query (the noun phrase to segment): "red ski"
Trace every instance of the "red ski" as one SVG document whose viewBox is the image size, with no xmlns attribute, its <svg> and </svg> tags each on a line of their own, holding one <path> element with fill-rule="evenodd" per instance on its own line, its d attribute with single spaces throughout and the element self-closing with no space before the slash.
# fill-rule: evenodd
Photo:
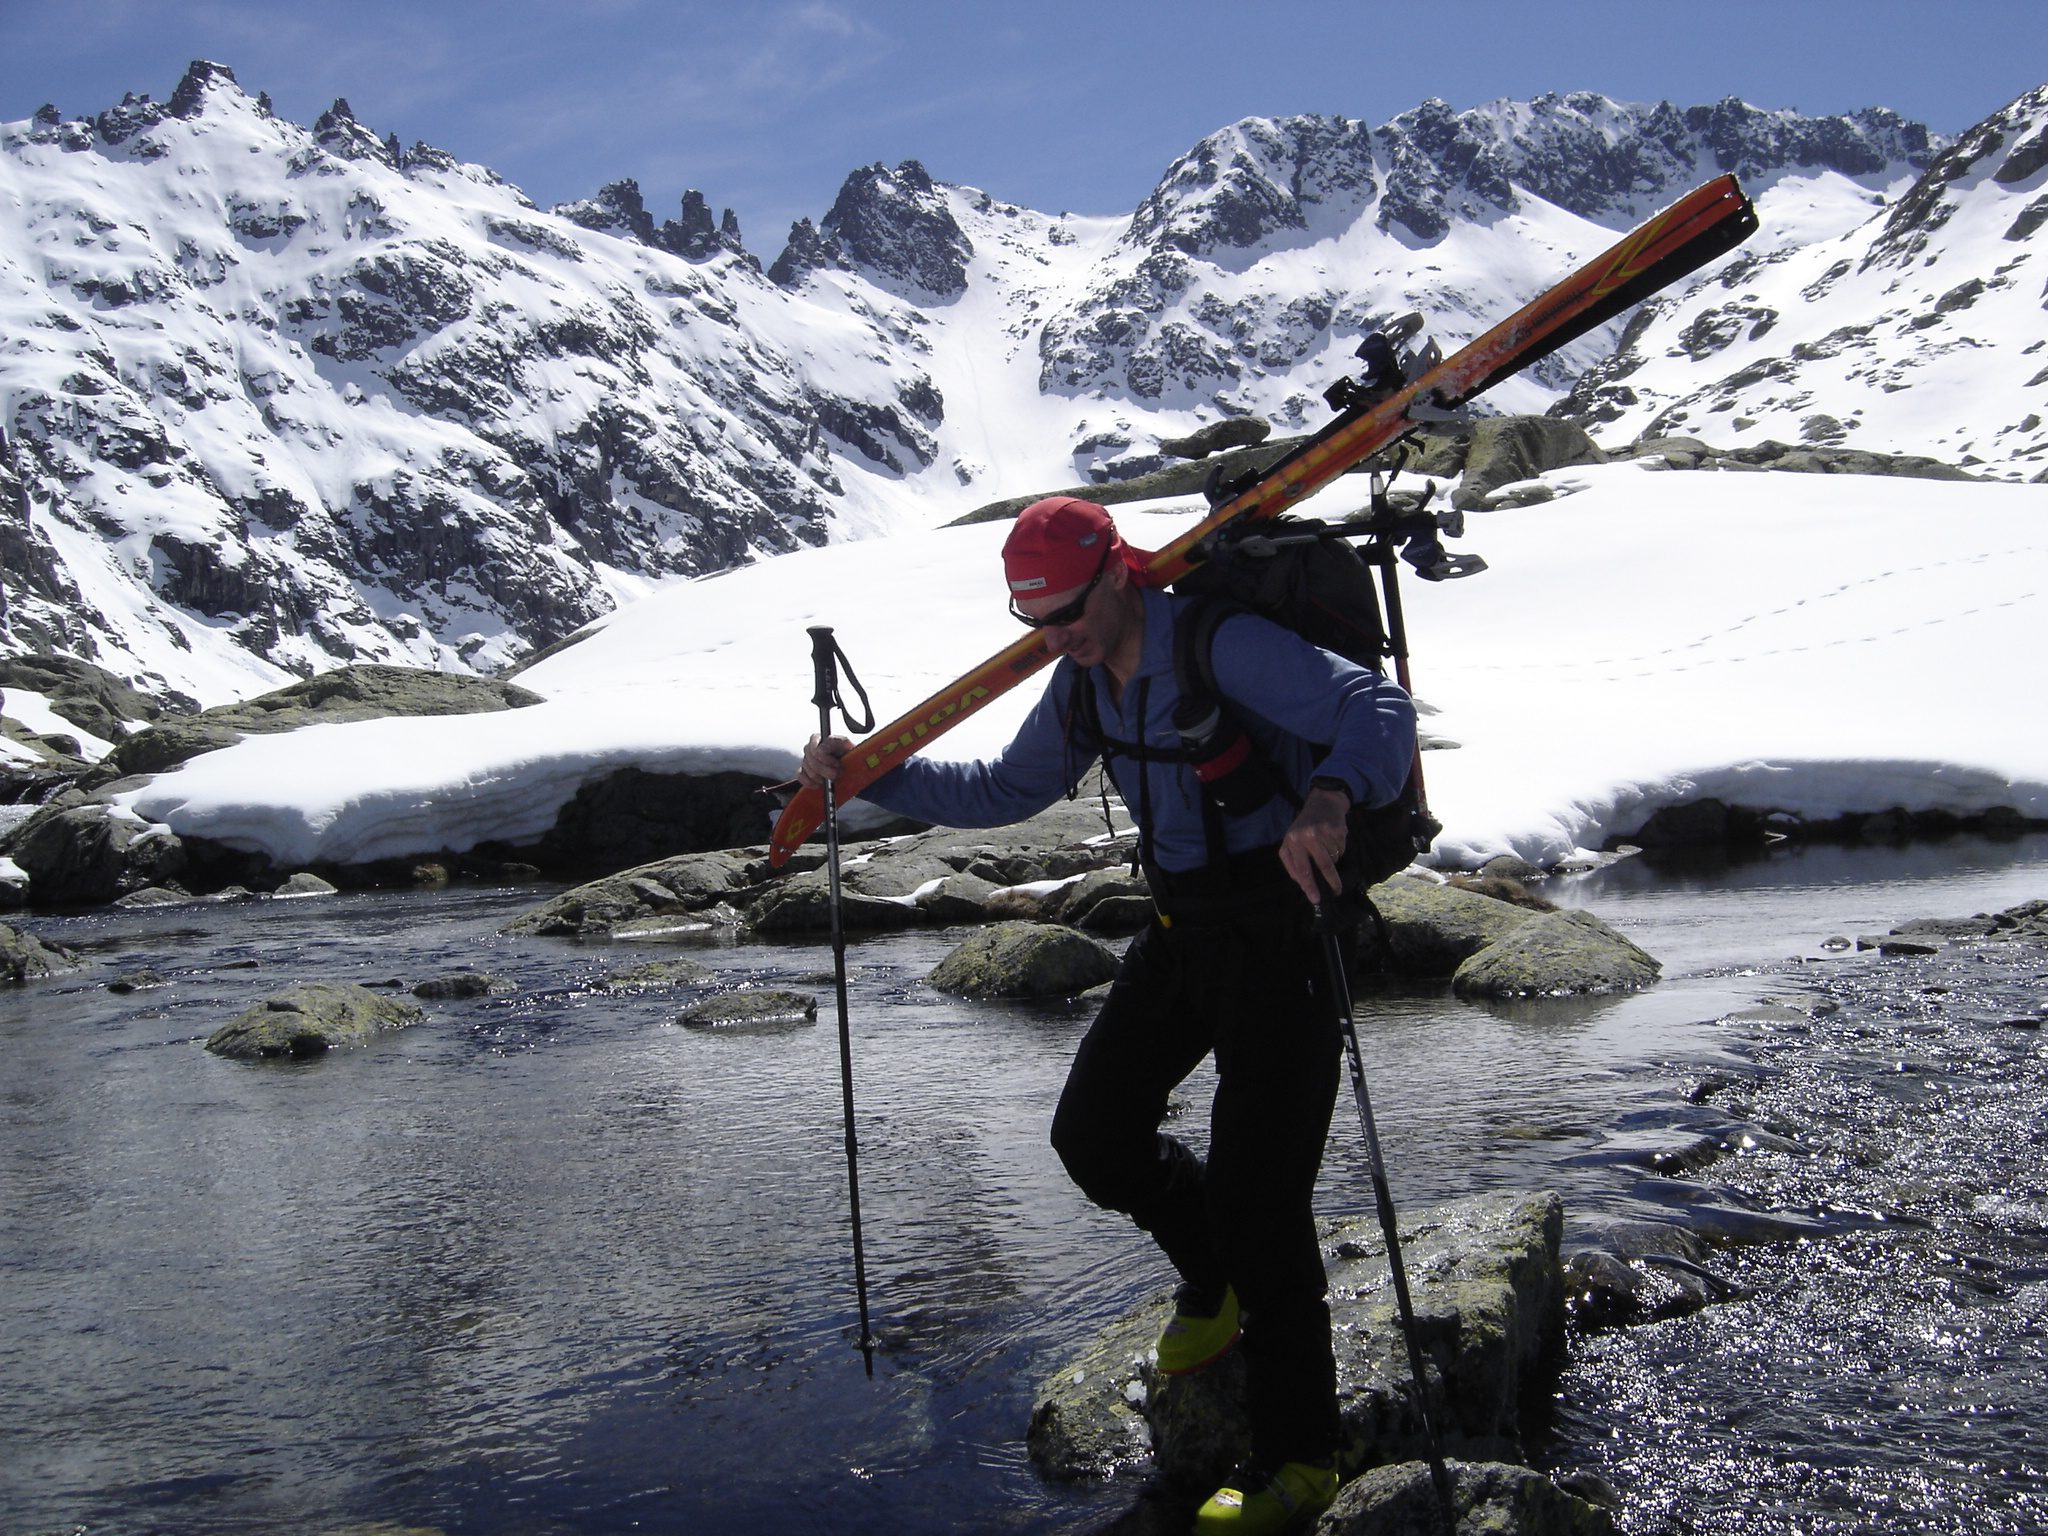
<svg viewBox="0 0 2048 1536">
<path fill-rule="evenodd" d="M 1201 561 L 1204 542 L 1227 524 L 1273 516 L 1314 493 L 1418 426 L 1418 410 L 1455 408 L 1736 246 L 1758 228 L 1754 209 L 1732 176 L 1722 176 L 1693 191 L 1489 331 L 1388 395 L 1353 405 L 1317 434 L 1219 504 L 1201 521 L 1157 552 L 1145 570 L 1148 585 L 1166 586 Z M 1038 670 L 1050 659 L 1042 634 L 1031 632 L 856 745 L 845 760 L 835 788 L 842 804 L 964 718 Z M 825 821 L 823 793 L 802 788 L 784 808 L 771 837 L 770 863 L 780 867 Z"/>
</svg>

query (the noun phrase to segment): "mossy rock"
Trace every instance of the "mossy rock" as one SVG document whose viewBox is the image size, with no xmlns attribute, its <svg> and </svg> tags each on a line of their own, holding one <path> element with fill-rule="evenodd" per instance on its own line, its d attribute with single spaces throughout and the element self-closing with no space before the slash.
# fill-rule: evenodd
<svg viewBox="0 0 2048 1536">
<path fill-rule="evenodd" d="M 678 1015 L 677 1022 L 687 1028 L 723 1031 L 754 1031 L 790 1028 L 816 1023 L 817 1001 L 814 996 L 780 989 L 739 989 L 717 994 L 687 1007 Z"/>
<path fill-rule="evenodd" d="M 1460 965 L 1453 976 L 1453 991 L 1462 998 L 1503 998 L 1613 994 L 1639 990 L 1656 982 L 1662 965 L 1630 940 L 1587 913 L 1560 911 L 1533 917 Z"/>
<path fill-rule="evenodd" d="M 1063 925 L 1016 921 L 1000 923 L 973 935 L 939 963 L 926 979 L 933 987 L 948 994 L 971 998 L 1046 998 L 1076 996 L 1114 977 L 1121 963 L 1117 953 L 1095 939 Z"/>
<path fill-rule="evenodd" d="M 410 1026 L 424 1017 L 418 1006 L 352 984 L 308 982 L 260 1003 L 214 1033 L 207 1041 L 206 1050 L 236 1060 L 306 1059 L 337 1048 L 365 1044 L 378 1033 Z"/>
<path fill-rule="evenodd" d="M 607 973 L 601 984 L 607 991 L 651 991 L 710 984 L 715 978 L 715 972 L 703 964 L 689 960 L 665 960 L 644 963 L 630 969 Z"/>
</svg>

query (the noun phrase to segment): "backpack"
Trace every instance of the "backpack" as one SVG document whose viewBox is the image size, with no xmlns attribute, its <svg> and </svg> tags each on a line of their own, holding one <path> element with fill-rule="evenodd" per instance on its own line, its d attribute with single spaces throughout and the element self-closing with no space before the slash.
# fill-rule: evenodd
<svg viewBox="0 0 2048 1536">
<path fill-rule="evenodd" d="M 1379 590 L 1372 567 L 1347 538 L 1319 522 L 1278 515 L 1219 541 L 1201 564 L 1171 584 L 1174 592 L 1194 598 L 1176 626 L 1174 664 L 1178 701 L 1173 719 L 1181 744 L 1168 749 L 1116 739 L 1103 730 L 1089 687 L 1076 688 L 1066 728 L 1082 725 L 1105 756 L 1188 764 L 1201 785 L 1213 857 L 1221 857 L 1224 813 L 1247 813 L 1280 794 L 1298 806 L 1301 797 L 1261 755 L 1221 694 L 1213 669 L 1213 637 L 1223 621 L 1237 612 L 1252 612 L 1379 674 L 1396 650 L 1382 624 Z M 1346 897 L 1356 899 L 1427 852 L 1441 825 L 1427 812 L 1418 771 L 1412 769 L 1399 796 L 1383 806 L 1351 807 L 1342 872 Z M 1437 547 L 1430 559 L 1443 559 L 1446 573 L 1464 573 Z M 1142 840 L 1132 867 L 1144 859 Z"/>
<path fill-rule="evenodd" d="M 1380 674 L 1395 650 L 1388 640 L 1374 567 L 1345 536 L 1331 533 L 1320 523 L 1280 514 L 1216 544 L 1208 559 L 1173 583 L 1173 591 L 1196 598 L 1176 630 L 1175 671 L 1180 700 L 1175 719 L 1205 792 L 1229 810 L 1234 795 L 1248 808 L 1286 788 L 1270 767 L 1258 762 L 1216 682 L 1212 657 L 1215 631 L 1232 613 L 1251 612 L 1294 631 L 1313 644 Z M 1394 800 L 1382 806 L 1352 806 L 1343 869 L 1347 893 L 1359 894 L 1404 869 L 1429 849 L 1440 826 L 1424 804 L 1418 764 Z"/>
</svg>

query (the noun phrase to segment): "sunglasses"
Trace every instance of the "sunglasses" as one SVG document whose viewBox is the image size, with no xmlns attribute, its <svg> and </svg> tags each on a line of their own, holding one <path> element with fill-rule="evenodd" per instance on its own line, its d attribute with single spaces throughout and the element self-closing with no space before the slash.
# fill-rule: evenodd
<svg viewBox="0 0 2048 1536">
<path fill-rule="evenodd" d="M 1046 614 L 1034 616 L 1021 610 L 1014 595 L 1010 598 L 1010 611 L 1019 622 L 1034 629 L 1072 625 L 1080 620 L 1093 591 L 1100 582 L 1107 569 L 1110 549 L 1106 546 L 1103 555 L 1094 574 L 1075 599 Z"/>
</svg>

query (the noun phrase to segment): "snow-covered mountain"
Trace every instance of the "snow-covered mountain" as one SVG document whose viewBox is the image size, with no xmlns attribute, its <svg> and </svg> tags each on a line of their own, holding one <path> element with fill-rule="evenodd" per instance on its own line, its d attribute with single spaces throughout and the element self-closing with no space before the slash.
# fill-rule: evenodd
<svg viewBox="0 0 2048 1536">
<path fill-rule="evenodd" d="M 589 227 L 639 210 L 629 191 L 547 214 L 488 171 L 376 138 L 338 103 L 309 130 L 277 119 L 218 66 L 195 64 L 166 104 L 134 99 L 86 121 L 45 113 L 0 132 L 0 328 L 8 339 L 0 371 L 0 507 L 11 647 L 62 650 L 208 701 L 354 659 L 490 669 L 574 629 L 655 581 L 822 541 L 846 492 L 831 436 L 844 421 L 923 442 L 915 413 L 937 409 L 912 352 L 770 284 L 743 255 L 678 226 L 670 249 Z M 792 338 L 834 336 L 832 368 L 800 368 Z"/>
<path fill-rule="evenodd" d="M 1733 443 L 1773 431 L 1888 451 L 1972 453 L 1990 473 L 2033 474 L 2040 420 L 1966 448 L 1954 433 L 1987 421 L 1994 403 L 1966 390 L 1914 391 L 1918 410 L 1880 413 L 1846 388 L 1872 370 L 1934 369 L 1964 347 L 2002 391 L 2040 393 L 2034 312 L 1991 335 L 1961 328 L 2019 303 L 2041 202 L 2042 100 L 2031 95 L 1951 147 L 1883 110 L 1820 120 L 1726 104 L 1686 110 L 1574 94 L 1457 113 L 1431 102 L 1378 128 L 1326 116 L 1243 120 L 1195 145 L 1130 217 L 1048 215 L 932 179 L 918 164 L 857 169 L 820 223 L 801 222 L 766 268 L 693 192 L 659 225 L 630 182 L 548 211 L 487 170 L 377 136 L 338 103 L 309 130 L 280 120 L 218 65 L 195 64 L 165 104 L 138 97 L 89 119 L 44 112 L 0 131 L 0 651 L 81 655 L 154 691 L 213 703 L 353 659 L 491 671 L 661 583 L 825 541 L 930 526 L 1000 496 L 1137 472 L 1157 462 L 1157 442 L 1230 415 L 1259 414 L 1284 431 L 1315 426 L 1360 334 L 1384 317 L 1420 307 L 1448 345 L 1475 334 L 1684 188 L 1733 169 L 1760 203 L 1764 230 L 1725 264 L 1636 324 L 1587 338 L 1489 397 L 1493 409 L 1544 410 L 1567 396 L 1616 447 L 1654 422 Z M 1863 327 L 1822 376 L 1816 348 Z"/>
<path fill-rule="evenodd" d="M 2048 220 L 2048 86 L 2014 101 L 1945 148 L 1907 193 L 1836 236 L 1744 250 L 1725 264 L 1714 281 L 1646 303 L 1613 356 L 1593 369 L 1558 407 L 1622 441 L 1650 432 L 1678 432 L 1734 444 L 1771 438 L 1922 453 L 1992 476 L 2048 479 L 2048 249 L 2037 236 Z"/>
</svg>

